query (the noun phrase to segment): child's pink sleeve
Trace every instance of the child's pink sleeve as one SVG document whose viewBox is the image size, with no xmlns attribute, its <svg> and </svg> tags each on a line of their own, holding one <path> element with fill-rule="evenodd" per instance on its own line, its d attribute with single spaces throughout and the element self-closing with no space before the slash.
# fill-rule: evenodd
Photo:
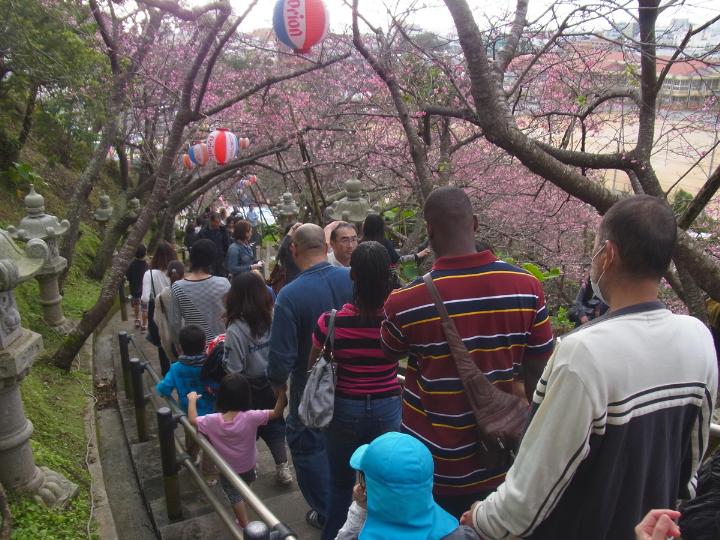
<svg viewBox="0 0 720 540">
<path fill-rule="evenodd" d="M 210 415 L 206 415 L 204 416 L 198 416 L 196 421 L 197 425 L 198 432 L 202 433 L 202 434 L 207 436 L 211 430 L 211 424 Z"/>
<path fill-rule="evenodd" d="M 269 420 L 270 411 L 264 410 L 253 410 L 248 412 L 249 416 L 252 420 L 253 424 L 257 426 L 262 426 L 267 424 Z"/>
</svg>

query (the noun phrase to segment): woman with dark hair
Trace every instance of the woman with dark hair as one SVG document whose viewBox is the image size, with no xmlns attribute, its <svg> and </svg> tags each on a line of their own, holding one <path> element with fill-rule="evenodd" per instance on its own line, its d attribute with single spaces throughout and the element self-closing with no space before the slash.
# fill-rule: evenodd
<svg viewBox="0 0 720 540">
<path fill-rule="evenodd" d="M 184 278 L 172 284 L 172 305 L 169 315 L 169 322 L 173 337 L 173 341 L 177 344 L 177 338 L 180 328 L 187 324 L 197 324 L 204 329 L 208 343 L 224 331 L 224 324 L 223 315 L 225 311 L 224 299 L 230 285 L 226 278 L 210 275 L 211 269 L 216 257 L 217 251 L 215 243 L 207 239 L 199 239 L 193 245 L 190 252 L 190 272 L 186 274 Z"/>
<path fill-rule="evenodd" d="M 275 401 L 274 393 L 265 374 L 268 363 L 269 345 L 269 333 L 272 320 L 273 299 L 261 276 L 254 272 L 243 272 L 234 277 L 225 300 L 226 311 L 225 350 L 224 368 L 229 373 L 241 373 L 249 380 L 252 390 L 253 408 L 270 408 Z M 285 440 L 285 419 L 279 418 L 258 429 L 258 433 L 270 449 L 276 464 L 276 480 L 278 484 L 287 485 L 293 481 L 289 470 Z"/>
<path fill-rule="evenodd" d="M 417 265 L 419 262 L 432 252 L 428 246 L 415 254 L 399 255 L 390 241 L 385 237 L 385 223 L 383 217 L 377 214 L 369 214 L 366 218 L 363 224 L 363 234 L 361 242 L 372 240 L 381 243 L 386 249 L 390 258 L 391 266 L 395 267 L 399 263 L 414 260 Z"/>
<path fill-rule="evenodd" d="M 354 284 L 352 303 L 345 304 L 335 315 L 333 356 L 338 366 L 333 418 L 324 434 L 330 468 L 331 480 L 328 514 L 322 535 L 323 539 L 334 539 L 345 520 L 351 501 L 355 475 L 349 464 L 349 458 L 360 445 L 367 444 L 384 432 L 399 430 L 401 414 L 400 387 L 397 380 L 398 362 L 385 360 L 380 341 L 380 326 L 383 319 L 383 305 L 391 290 L 391 276 L 390 261 L 386 247 L 375 241 L 364 241 L 352 252 L 350 264 L 350 276 Z M 315 363 L 326 340 L 331 311 L 320 316 L 313 334 L 313 347 L 310 354 L 309 367 Z"/>
<path fill-rule="evenodd" d="M 391 265 L 394 266 L 399 262 L 400 256 L 395 249 L 391 242 L 385 236 L 385 223 L 383 217 L 377 214 L 369 214 L 364 221 L 362 229 L 362 238 L 361 242 L 372 241 L 378 242 L 384 246 L 388 253 Z"/>
<path fill-rule="evenodd" d="M 157 326 L 162 348 L 172 364 L 177 358 L 177 351 L 172 342 L 172 335 L 169 324 L 169 316 L 172 305 L 172 292 L 171 287 L 167 287 L 156 296 L 154 319 Z M 171 285 L 184 277 L 184 264 L 178 260 L 174 260 L 169 263 L 167 271 L 167 275 Z"/>
<path fill-rule="evenodd" d="M 161 341 L 157 325 L 154 319 L 156 297 L 166 288 L 170 286 L 170 282 L 166 272 L 171 261 L 177 260 L 177 256 L 173 247 L 167 241 L 160 241 L 151 260 L 150 269 L 146 271 L 143 280 L 143 285 L 141 301 L 147 305 L 148 321 L 148 330 L 147 339 L 158 348 L 158 354 L 163 375 L 170 369 L 170 362 Z"/>
<path fill-rule="evenodd" d="M 228 249 L 227 256 L 227 268 L 231 276 L 236 275 L 240 273 L 262 268 L 263 264 L 262 262 L 255 263 L 255 254 L 254 249 L 250 242 L 253 234 L 253 228 L 249 221 L 243 220 L 239 220 L 235 223 L 232 235 L 233 242 Z"/>
<path fill-rule="evenodd" d="M 147 304 L 142 304 L 143 280 L 148 267 L 146 259 L 146 248 L 144 244 L 140 244 L 136 250 L 134 259 L 130 264 L 126 272 L 126 276 L 129 286 L 131 298 L 131 306 L 133 307 L 135 319 L 135 327 L 140 329 L 144 332 L 147 328 Z"/>
<path fill-rule="evenodd" d="M 270 282 L 275 293 L 279 293 L 280 289 L 294 280 L 300 271 L 294 260 L 290 250 L 290 246 L 294 232 L 303 224 L 296 222 L 287 225 L 284 232 L 285 235 L 278 250 L 276 260 L 276 264 L 271 273 L 270 278 Z"/>
</svg>

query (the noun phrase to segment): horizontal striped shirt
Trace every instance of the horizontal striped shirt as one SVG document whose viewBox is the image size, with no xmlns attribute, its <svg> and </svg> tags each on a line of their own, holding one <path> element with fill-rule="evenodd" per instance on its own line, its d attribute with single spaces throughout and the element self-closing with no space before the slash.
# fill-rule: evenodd
<svg viewBox="0 0 720 540">
<path fill-rule="evenodd" d="M 211 276 L 200 280 L 179 280 L 172 284 L 172 293 L 173 303 L 171 311 L 170 323 L 174 338 L 176 340 L 181 327 L 192 324 L 197 325 L 203 328 L 208 343 L 218 335 L 225 332 L 225 323 L 223 317 L 225 312 L 224 299 L 230 287 L 229 281 L 225 278 Z"/>
<path fill-rule="evenodd" d="M 476 423 L 444 334 L 437 311 L 423 280 L 419 278 L 405 288 L 393 291 L 385 305 L 386 318 L 382 326 L 382 343 L 392 357 L 407 353 L 409 357 L 403 401 L 402 429 L 424 442 L 433 455 L 435 463 L 435 493 L 441 495 L 459 495 L 489 490 L 502 483 L 506 468 L 490 469 L 482 467 L 476 456 Z M 510 393 L 519 366 L 525 362 L 545 362 L 552 352 L 553 338 L 542 289 L 537 279 L 523 270 L 499 260 L 489 250 L 469 255 L 439 258 L 433 267 L 432 276 L 448 311 L 474 361 L 492 383 Z"/>
<path fill-rule="evenodd" d="M 358 309 L 353 305 L 348 303 L 337 311 L 335 321 L 333 354 L 338 366 L 337 375 L 336 396 L 353 399 L 363 398 L 368 395 L 379 398 L 400 395 L 400 387 L 397 380 L 398 361 L 385 359 L 380 343 L 380 326 L 383 319 L 382 310 L 370 321 L 364 320 L 360 317 Z M 313 345 L 321 350 L 326 338 L 330 314 L 328 311 L 319 317 L 313 336 Z"/>
</svg>

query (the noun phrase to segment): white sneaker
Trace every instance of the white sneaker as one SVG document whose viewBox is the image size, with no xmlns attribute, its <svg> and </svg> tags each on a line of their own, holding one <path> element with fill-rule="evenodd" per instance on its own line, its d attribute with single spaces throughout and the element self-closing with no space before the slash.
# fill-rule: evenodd
<svg viewBox="0 0 720 540">
<path fill-rule="evenodd" d="M 291 474 L 288 463 L 284 462 L 276 465 L 276 480 L 277 484 L 282 485 L 289 485 L 293 480 L 292 474 Z"/>
</svg>

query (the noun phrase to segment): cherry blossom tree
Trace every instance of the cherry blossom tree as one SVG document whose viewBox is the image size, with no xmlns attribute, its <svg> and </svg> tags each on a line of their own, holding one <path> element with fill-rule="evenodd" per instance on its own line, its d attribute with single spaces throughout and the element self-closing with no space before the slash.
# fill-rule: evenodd
<svg viewBox="0 0 720 540">
<path fill-rule="evenodd" d="M 81 346 L 110 308 L 114 299 L 118 285 L 138 246 L 147 232 L 158 210 L 166 205 L 171 176 L 176 169 L 179 149 L 183 143 L 185 130 L 191 123 L 212 117 L 281 81 L 297 77 L 342 60 L 343 56 L 328 57 L 316 62 L 309 59 L 303 60 L 304 66 L 289 71 L 282 66 L 284 72 L 270 76 L 229 97 L 217 105 L 206 106 L 205 99 L 211 86 L 215 69 L 224 49 L 256 2 L 250 2 L 242 14 L 234 16 L 229 1 L 214 2 L 191 9 L 184 8 L 176 3 L 162 0 L 144 0 L 140 3 L 151 12 L 150 20 L 157 20 L 156 26 L 166 16 L 171 16 L 180 21 L 193 22 L 198 26 L 194 41 L 197 45 L 185 63 L 179 83 L 174 89 L 178 96 L 177 108 L 170 114 L 171 120 L 163 142 L 159 160 L 150 180 L 152 186 L 137 219 L 120 249 L 104 282 L 98 301 L 83 317 L 77 326 L 65 340 L 53 357 L 52 363 L 68 370 Z M 99 13 L 96 17 L 99 23 L 104 19 Z"/>
</svg>

